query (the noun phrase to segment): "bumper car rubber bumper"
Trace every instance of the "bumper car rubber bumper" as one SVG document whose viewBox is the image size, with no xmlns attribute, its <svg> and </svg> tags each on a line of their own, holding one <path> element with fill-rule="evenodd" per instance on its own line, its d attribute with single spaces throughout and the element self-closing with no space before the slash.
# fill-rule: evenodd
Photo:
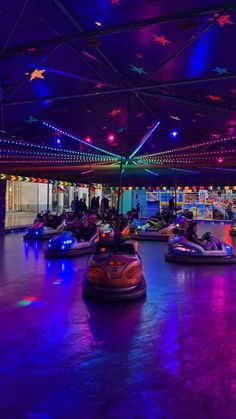
<svg viewBox="0 0 236 419">
<path fill-rule="evenodd" d="M 93 285 L 90 281 L 89 282 L 86 276 L 83 283 L 83 293 L 85 297 L 106 301 L 127 301 L 145 297 L 146 295 L 146 282 L 143 275 L 141 280 L 136 286 L 119 288 L 110 288 L 104 287 L 104 288 Z"/>
<path fill-rule="evenodd" d="M 84 248 L 76 249 L 77 248 L 73 249 L 64 250 L 50 249 L 50 248 L 45 250 L 45 258 L 70 258 L 77 257 L 89 254 L 91 254 L 95 251 L 96 245 L 96 243 L 93 244 Z"/>
<path fill-rule="evenodd" d="M 115 241 L 115 237 L 111 237 L 105 238 L 107 237 L 101 237 L 99 240 L 100 243 L 113 243 Z M 127 236 L 118 237 L 117 241 L 120 243 L 124 243 L 126 241 L 131 239 L 131 235 Z"/>
<path fill-rule="evenodd" d="M 165 255 L 165 260 L 169 262 L 175 263 L 186 264 L 216 264 L 214 265 L 223 264 L 232 264 L 236 263 L 236 256 L 206 256 L 188 256 L 178 255 L 167 253 Z"/>
<path fill-rule="evenodd" d="M 48 240 L 53 237 L 61 233 L 55 232 L 57 233 L 45 234 L 41 234 L 37 235 L 33 234 L 25 234 L 23 237 L 24 240 L 27 241 L 44 240 Z"/>
<path fill-rule="evenodd" d="M 168 235 L 156 235 L 145 233 L 142 233 L 138 234 L 132 234 L 131 237 L 133 240 L 142 241 L 153 241 L 164 242 L 168 242 L 170 236 Z"/>
</svg>

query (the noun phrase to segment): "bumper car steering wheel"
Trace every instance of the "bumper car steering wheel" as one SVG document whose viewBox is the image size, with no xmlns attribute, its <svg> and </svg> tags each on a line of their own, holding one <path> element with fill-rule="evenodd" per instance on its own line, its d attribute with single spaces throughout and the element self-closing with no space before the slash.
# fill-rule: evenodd
<svg viewBox="0 0 236 419">
<path fill-rule="evenodd" d="M 203 234 L 202 239 L 203 240 L 209 241 L 211 238 L 211 233 L 209 232 L 207 232 Z"/>
</svg>

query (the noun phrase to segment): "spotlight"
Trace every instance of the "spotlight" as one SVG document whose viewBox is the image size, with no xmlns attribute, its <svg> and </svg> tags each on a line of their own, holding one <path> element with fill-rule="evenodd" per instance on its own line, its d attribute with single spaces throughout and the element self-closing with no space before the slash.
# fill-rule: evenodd
<svg viewBox="0 0 236 419">
<path fill-rule="evenodd" d="M 221 157 L 220 156 L 217 160 L 218 163 L 223 163 L 224 159 Z"/>
<path fill-rule="evenodd" d="M 57 137 L 56 142 L 59 146 L 61 144 L 61 140 L 62 139 L 58 138 Z"/>
<path fill-rule="evenodd" d="M 116 138 L 114 134 L 110 133 L 109 135 L 108 133 L 107 139 L 108 143 L 112 146 L 116 146 L 117 145 L 116 140 Z"/>
<path fill-rule="evenodd" d="M 86 137 L 85 140 L 87 143 L 92 143 L 92 141 L 91 137 Z"/>
<path fill-rule="evenodd" d="M 174 130 L 170 132 L 170 136 L 174 138 L 178 136 L 180 134 L 176 131 Z"/>
</svg>

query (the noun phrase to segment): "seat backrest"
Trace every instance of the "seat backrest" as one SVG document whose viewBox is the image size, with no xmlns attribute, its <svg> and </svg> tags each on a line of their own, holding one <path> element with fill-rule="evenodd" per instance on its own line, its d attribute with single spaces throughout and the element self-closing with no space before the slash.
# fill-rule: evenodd
<svg viewBox="0 0 236 419">
<path fill-rule="evenodd" d="M 136 255 L 136 251 L 133 244 L 131 243 L 117 243 L 111 242 L 113 243 L 98 243 L 98 244 L 95 251 L 96 254 L 103 253 L 124 253 L 132 255 Z"/>
</svg>

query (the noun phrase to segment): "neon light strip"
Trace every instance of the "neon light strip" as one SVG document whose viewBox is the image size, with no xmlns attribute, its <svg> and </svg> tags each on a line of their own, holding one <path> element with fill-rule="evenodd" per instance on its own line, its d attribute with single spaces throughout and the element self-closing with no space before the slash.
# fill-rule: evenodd
<svg viewBox="0 0 236 419">
<path fill-rule="evenodd" d="M 160 175 L 148 169 L 144 169 L 145 171 L 156 176 L 158 176 Z"/>
<path fill-rule="evenodd" d="M 94 172 L 94 170 L 89 170 L 87 171 L 81 172 L 82 175 Z"/>
<path fill-rule="evenodd" d="M 121 158 L 121 156 L 103 149 L 92 144 L 88 143 L 82 139 L 62 130 L 59 128 L 47 123 L 47 122 L 44 121 L 43 124 L 44 125 L 50 128 L 55 131 L 59 131 L 62 134 L 85 145 L 89 147 L 93 148 L 111 156 Z"/>
<path fill-rule="evenodd" d="M 158 127 L 160 124 L 160 122 L 157 122 L 151 130 L 144 136 L 139 145 L 129 157 L 129 159 L 133 158 L 137 153 L 140 149 L 146 142 L 152 134 Z"/>
<path fill-rule="evenodd" d="M 195 174 L 199 174 L 201 173 L 197 171 L 185 170 L 186 169 L 171 168 L 170 170 L 176 171 L 190 173 Z"/>
</svg>

